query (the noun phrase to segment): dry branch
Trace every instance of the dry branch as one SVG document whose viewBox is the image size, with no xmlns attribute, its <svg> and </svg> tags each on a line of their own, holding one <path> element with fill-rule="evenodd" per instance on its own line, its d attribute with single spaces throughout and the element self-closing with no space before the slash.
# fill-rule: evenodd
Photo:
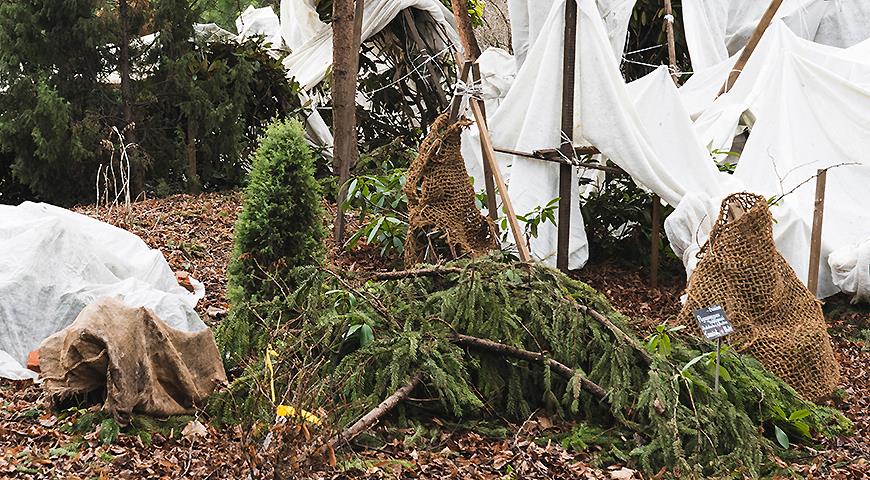
<svg viewBox="0 0 870 480">
<path fill-rule="evenodd" d="M 347 444 L 363 431 L 369 428 L 409 396 L 410 393 L 421 383 L 422 377 L 422 373 L 418 373 L 411 378 L 407 384 L 403 386 L 362 417 L 356 422 L 334 438 L 328 443 L 334 448 L 340 448 Z"/>
<path fill-rule="evenodd" d="M 394 280 L 398 280 L 407 278 L 427 276 L 438 276 L 451 273 L 461 273 L 463 269 L 455 267 L 432 267 L 434 268 L 429 268 L 410 270 L 382 272 L 376 273 L 372 276 L 372 280 L 381 281 Z"/>
<path fill-rule="evenodd" d="M 453 341 L 459 345 L 500 354 L 547 365 L 554 371 L 561 376 L 567 379 L 572 379 L 575 375 L 575 371 L 569 367 L 553 359 L 547 357 L 543 354 L 514 347 L 494 341 L 466 335 L 456 334 L 452 336 Z M 582 389 L 590 393 L 601 401 L 606 401 L 607 391 L 584 376 L 580 376 L 581 385 Z"/>
</svg>

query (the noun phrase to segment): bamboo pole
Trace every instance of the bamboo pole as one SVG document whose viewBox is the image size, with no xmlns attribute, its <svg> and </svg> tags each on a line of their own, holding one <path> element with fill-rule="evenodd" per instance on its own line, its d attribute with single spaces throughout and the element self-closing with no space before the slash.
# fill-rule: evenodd
<svg viewBox="0 0 870 480">
<path fill-rule="evenodd" d="M 772 21 L 777 11 L 783 2 L 783 0 L 772 0 L 766 11 L 765 11 L 751 36 L 725 82 L 718 93 L 717 97 L 729 91 L 736 81 L 744 68 L 766 30 Z"/>
<path fill-rule="evenodd" d="M 674 18 L 672 4 L 672 0 L 664 0 L 665 14 L 665 26 L 667 37 L 668 54 L 669 64 L 669 69 L 672 79 L 675 84 L 679 85 L 679 79 L 676 62 L 675 34 L 674 33 Z"/>
<path fill-rule="evenodd" d="M 563 57 L 561 129 L 560 136 L 561 141 L 560 151 L 566 158 L 573 159 L 575 153 L 573 143 L 574 103 L 577 20 L 577 7 L 576 0 L 567 0 L 565 8 L 565 19 Z M 572 187 L 573 167 L 569 165 L 560 165 L 559 174 L 559 198 L 557 244 L 557 267 L 564 272 L 568 271 L 568 262 L 570 234 L 572 195 Z"/>
<path fill-rule="evenodd" d="M 502 199 L 502 203 L 510 225 L 517 247 L 521 262 L 531 262 L 531 257 L 522 232 L 506 187 L 497 164 L 494 151 L 486 122 L 483 116 L 481 108 L 478 100 L 472 97 L 469 100 L 472 112 L 479 128 L 484 161 L 488 162 Z"/>
<path fill-rule="evenodd" d="M 822 232 L 826 185 L 827 169 L 818 170 L 816 181 L 815 204 L 811 240 L 808 279 L 807 285 L 809 290 L 815 295 L 817 295 L 820 264 Z"/>
</svg>

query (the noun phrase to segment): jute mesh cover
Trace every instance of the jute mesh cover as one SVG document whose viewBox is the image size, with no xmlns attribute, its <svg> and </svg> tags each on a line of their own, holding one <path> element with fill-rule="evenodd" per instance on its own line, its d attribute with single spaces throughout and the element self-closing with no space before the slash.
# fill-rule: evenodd
<svg viewBox="0 0 870 480">
<path fill-rule="evenodd" d="M 701 332 L 693 315 L 693 311 L 716 304 L 723 306 L 735 330 L 731 340 L 737 350 L 754 356 L 768 369 L 784 379 L 806 398 L 815 399 L 828 395 L 838 384 L 839 366 L 834 356 L 820 304 L 799 279 L 775 247 L 772 231 L 772 217 L 765 198 L 749 193 L 736 193 L 724 199 L 719 215 L 708 240 L 699 253 L 699 263 L 689 282 L 687 289 L 688 299 L 679 316 L 679 322 L 687 326 L 700 336 Z"/>
<path fill-rule="evenodd" d="M 460 150 L 460 132 L 469 122 L 463 119 L 450 125 L 448 113 L 444 113 L 434 121 L 427 136 L 421 144 L 418 155 L 410 166 L 404 191 L 408 199 L 409 226 L 404 248 L 406 264 L 410 266 L 424 260 L 423 256 L 429 245 L 427 234 L 437 232 L 441 241 L 446 243 L 452 257 L 481 255 L 497 247 L 497 236 L 494 224 L 490 219 L 482 215 L 475 205 L 475 194 L 467 173 Z"/>
</svg>

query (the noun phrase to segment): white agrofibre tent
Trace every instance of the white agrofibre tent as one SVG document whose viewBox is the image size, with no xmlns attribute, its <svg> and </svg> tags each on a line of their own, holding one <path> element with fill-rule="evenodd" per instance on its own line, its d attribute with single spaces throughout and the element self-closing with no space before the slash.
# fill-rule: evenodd
<svg viewBox="0 0 870 480">
<path fill-rule="evenodd" d="M 861 44 L 850 50 L 820 45 L 798 37 L 780 21 L 770 28 L 732 91 L 713 102 L 737 57 L 696 72 L 692 80 L 678 91 L 664 66 L 638 81 L 626 85 L 618 69 L 619 60 L 596 0 L 578 0 L 573 136 L 575 145 L 593 145 L 646 188 L 677 209 L 665 222 L 669 240 L 691 274 L 697 253 L 718 213 L 720 200 L 732 192 L 751 191 L 770 197 L 784 196 L 773 209 L 777 246 L 802 280 L 807 278 L 815 170 L 848 163 L 830 170 L 818 295 L 822 298 L 841 290 L 862 295 L 870 293 L 868 265 L 870 230 L 870 195 L 863 195 L 860 186 L 870 180 L 865 158 L 870 142 L 870 91 L 863 85 L 870 81 L 868 66 L 854 57 L 867 48 Z M 527 152 L 559 147 L 565 0 L 556 0 L 532 45 L 513 85 L 488 122 L 495 146 Z M 517 212 L 523 213 L 558 196 L 558 165 L 534 159 L 499 154 L 504 176 L 512 179 L 508 188 Z M 752 118 L 751 134 L 734 175 L 720 172 L 712 160 L 711 148 L 729 148 L 741 118 Z M 579 208 L 571 213 L 570 265 L 573 269 L 584 263 L 588 252 Z M 547 224 L 531 244 L 535 258 L 552 262 L 556 246 L 556 228 Z M 476 156 L 465 155 L 470 172 L 482 171 Z"/>
</svg>

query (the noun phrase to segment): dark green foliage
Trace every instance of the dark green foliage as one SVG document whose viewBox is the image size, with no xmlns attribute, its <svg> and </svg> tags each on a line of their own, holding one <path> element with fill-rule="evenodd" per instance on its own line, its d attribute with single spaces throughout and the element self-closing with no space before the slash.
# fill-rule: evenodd
<svg viewBox="0 0 870 480">
<path fill-rule="evenodd" d="M 630 19 L 625 51 L 627 52 L 626 59 L 622 64 L 623 74 L 627 81 L 633 81 L 649 73 L 653 69 L 649 65 L 667 65 L 669 61 L 668 55 L 663 3 L 661 0 L 637 0 Z M 682 9 L 682 1 L 673 1 L 675 43 L 678 69 L 683 72 L 691 72 L 691 65 L 684 31 Z M 681 84 L 689 78 L 681 75 Z M 660 48 L 650 48 L 656 46 Z"/>
<path fill-rule="evenodd" d="M 612 308 L 606 299 L 588 286 L 542 265 L 506 264 L 489 259 L 455 262 L 463 271 L 440 276 L 368 283 L 350 289 L 348 281 L 319 269 L 309 269 L 305 287 L 285 302 L 284 323 L 271 340 L 283 362 L 274 370 L 279 391 L 298 391 L 289 380 L 304 372 L 307 385 L 319 385 L 321 390 L 307 392 L 304 405 L 330 406 L 332 424 L 346 425 L 408 381 L 417 372 L 422 372 L 425 392 L 415 396 L 437 398 L 443 414 L 468 419 L 495 414 L 521 421 L 535 408 L 543 408 L 570 418 L 582 418 L 606 428 L 616 425 L 630 441 L 611 446 L 610 454 L 652 473 L 664 466 L 683 476 L 714 475 L 737 471 L 751 476 L 761 474 L 775 447 L 771 440 L 779 409 L 788 413 L 805 410 L 810 414 L 802 419 L 814 432 L 833 433 L 847 430 L 849 422 L 836 411 L 812 405 L 750 358 L 728 353 L 721 361 L 730 374 L 716 393 L 712 391 L 713 378 L 703 361 L 691 361 L 702 354 L 709 356 L 711 345 L 672 334 L 669 354 L 647 354 L 641 341 L 630 330 L 627 319 Z M 490 339 L 527 350 L 544 352 L 609 391 L 605 404 L 578 388 L 577 377 L 567 381 L 537 364 L 459 347 L 450 340 L 454 332 Z M 254 391 L 270 377 L 261 366 L 250 370 L 232 386 L 237 392 Z M 371 329 L 374 339 L 364 344 L 348 334 L 364 323 Z M 246 397 L 246 407 L 262 413 L 269 412 L 269 399 Z M 613 327 L 584 312 L 583 306 L 602 312 Z"/>
<path fill-rule="evenodd" d="M 125 131 L 126 140 L 139 146 L 130 149 L 132 162 L 146 166 L 146 187 L 151 190 L 173 191 L 185 184 L 190 190 L 227 188 L 241 184 L 248 166 L 246 160 L 268 122 L 277 116 L 292 115 L 299 107 L 296 84 L 287 79 L 281 60 L 270 54 L 256 41 L 221 43 L 195 39 L 193 26 L 202 13 L 201 3 L 184 0 L 152 0 L 129 10 L 132 113 L 136 127 Z M 63 1 L 12 0 L 0 2 L 0 151 L 4 157 L 0 162 L 0 189 L 9 199 L 29 193 L 55 203 L 68 204 L 93 198 L 97 167 L 109 164 L 111 149 L 103 143 L 112 137 L 113 126 L 123 131 L 126 124 L 119 87 L 109 83 L 110 74 L 119 70 L 118 44 L 121 34 L 116 3 L 99 0 Z M 154 45 L 140 43 L 139 34 L 160 32 Z M 195 175 L 188 172 L 189 151 L 196 157 Z"/>
<path fill-rule="evenodd" d="M 323 239 L 325 235 L 319 185 L 314 178 L 313 155 L 304 138 L 304 132 L 300 123 L 294 120 L 282 120 L 269 126 L 253 158 L 253 168 L 244 196 L 243 209 L 235 225 L 235 243 L 228 271 L 228 296 L 232 307 L 228 319 L 220 325 L 217 335 L 219 344 L 228 356 L 229 365 L 235 365 L 239 354 L 262 353 L 269 330 L 289 318 L 281 318 L 280 313 L 271 315 L 264 310 L 260 316 L 254 309 L 260 306 L 277 302 L 278 313 L 286 296 L 298 287 L 294 282 L 292 272 L 295 267 L 320 264 L 324 256 Z"/>
<path fill-rule="evenodd" d="M 116 92 L 102 81 L 113 64 L 105 46 L 112 41 L 111 25 L 107 15 L 98 15 L 104 2 L 97 0 L 46 2 L 34 0 L 6 0 L 0 3 L 0 150 L 12 155 L 12 171 L 18 182 L 45 198 L 60 202 L 70 202 L 91 194 L 99 157 L 98 143 L 107 125 L 113 124 L 111 105 L 117 101 Z"/>
<path fill-rule="evenodd" d="M 641 264 L 648 264 L 650 256 L 652 220 L 652 194 L 638 187 L 628 175 L 609 175 L 603 182 L 579 200 L 590 246 L 590 258 L 616 258 L 634 265 Z M 661 258 L 676 260 L 668 244 L 662 236 L 658 245 L 662 253 Z M 663 219 L 674 209 L 669 206 L 662 206 L 662 223 L 658 226 L 663 233 Z M 671 262 L 675 269 L 682 272 L 682 265 L 677 262 Z"/>
<path fill-rule="evenodd" d="M 153 177 L 163 178 L 168 183 L 187 183 L 189 188 L 196 189 L 197 184 L 207 189 L 227 188 L 241 183 L 247 166 L 245 161 L 269 122 L 277 116 L 290 115 L 298 105 L 296 84 L 288 80 L 280 58 L 275 58 L 260 45 L 258 39 L 249 39 L 242 44 L 194 41 L 193 24 L 202 12 L 186 0 L 160 0 L 155 11 L 155 24 L 161 28 L 157 47 L 142 63 L 153 66 L 154 72 L 141 82 L 141 90 L 148 100 L 142 109 L 143 148 L 153 160 Z M 197 166 L 195 178 L 187 174 L 188 148 L 192 142 L 195 151 Z"/>
</svg>

